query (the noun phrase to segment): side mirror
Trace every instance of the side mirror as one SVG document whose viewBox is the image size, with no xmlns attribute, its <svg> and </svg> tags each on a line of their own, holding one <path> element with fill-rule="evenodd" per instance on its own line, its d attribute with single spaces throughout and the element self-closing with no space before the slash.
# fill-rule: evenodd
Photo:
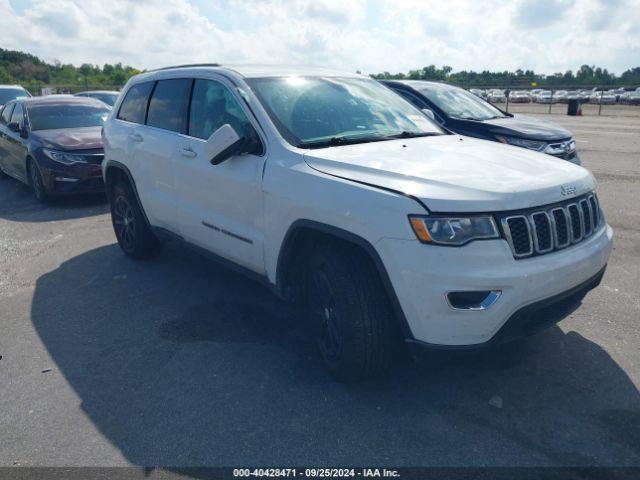
<svg viewBox="0 0 640 480">
<path fill-rule="evenodd" d="M 433 111 L 427 108 L 424 108 L 420 110 L 431 119 L 435 121 L 436 119 Z"/>
<path fill-rule="evenodd" d="M 18 122 L 11 122 L 7 124 L 7 128 L 12 131 L 14 132 L 18 132 L 20 131 L 20 127 Z"/>
<path fill-rule="evenodd" d="M 212 134 L 206 142 L 205 147 L 205 151 L 207 158 L 209 158 L 212 165 L 217 165 L 221 163 L 239 152 L 242 145 L 242 139 L 231 125 L 225 124 L 215 131 Z"/>
</svg>

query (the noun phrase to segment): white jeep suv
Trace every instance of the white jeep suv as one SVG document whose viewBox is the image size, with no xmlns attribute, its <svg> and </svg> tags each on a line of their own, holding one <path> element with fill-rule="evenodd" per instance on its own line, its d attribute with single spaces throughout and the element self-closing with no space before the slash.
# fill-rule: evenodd
<svg viewBox="0 0 640 480">
<path fill-rule="evenodd" d="M 162 69 L 135 76 L 128 82 L 104 126 L 104 175 L 117 240 L 126 254 L 138 259 L 156 254 L 164 240 L 178 239 L 218 257 L 272 286 L 283 297 L 308 303 L 320 350 L 330 372 L 341 380 L 353 380 L 377 374 L 387 366 L 401 340 L 413 348 L 479 348 L 510 340 L 557 322 L 576 308 L 586 293 L 600 283 L 612 246 L 612 230 L 606 223 L 595 193 L 595 178 L 584 168 L 525 149 L 449 134 L 384 85 L 364 76 L 321 69 L 197 65 Z"/>
</svg>

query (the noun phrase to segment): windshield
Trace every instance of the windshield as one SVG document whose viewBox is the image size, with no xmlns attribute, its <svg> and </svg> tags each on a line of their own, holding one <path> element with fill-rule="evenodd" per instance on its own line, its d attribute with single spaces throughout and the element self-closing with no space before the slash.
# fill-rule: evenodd
<svg viewBox="0 0 640 480">
<path fill-rule="evenodd" d="M 105 103 L 110 106 L 113 106 L 118 98 L 118 94 L 110 93 L 92 93 L 87 95 L 87 96 L 98 99 L 99 100 Z"/>
<path fill-rule="evenodd" d="M 0 88 L 0 105 L 4 104 L 10 101 L 20 97 L 24 97 L 31 96 L 24 89 L 20 88 Z"/>
<path fill-rule="evenodd" d="M 281 78 L 255 78 L 248 81 L 283 137 L 292 145 L 307 148 L 353 143 L 388 140 L 394 138 L 445 134 L 442 130 L 422 113 L 392 91 L 375 81 L 361 78 L 285 77 Z"/>
<path fill-rule="evenodd" d="M 431 84 L 427 86 L 412 86 L 442 110 L 450 117 L 460 119 L 479 120 L 479 121 L 506 116 L 502 112 L 494 107 L 489 103 L 463 89 L 442 84 Z M 504 95 L 501 91 L 494 90 L 492 94 Z"/>
<path fill-rule="evenodd" d="M 61 104 L 32 105 L 28 107 L 29 122 L 32 130 L 42 130 L 102 126 L 108 115 L 110 108 L 106 106 L 81 104 L 68 104 Z"/>
</svg>

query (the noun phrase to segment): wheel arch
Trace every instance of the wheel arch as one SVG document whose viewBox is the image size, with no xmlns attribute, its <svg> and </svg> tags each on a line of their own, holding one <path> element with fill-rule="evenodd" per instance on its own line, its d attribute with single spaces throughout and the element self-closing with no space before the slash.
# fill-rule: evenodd
<svg viewBox="0 0 640 480">
<path fill-rule="evenodd" d="M 139 196 L 134 178 L 127 166 L 115 160 L 108 160 L 105 165 L 104 174 L 105 191 L 108 199 L 111 203 L 112 198 L 111 198 L 113 187 L 119 180 L 123 180 L 129 183 L 135 195 L 136 200 L 147 224 L 150 225 L 150 223 Z"/>
<path fill-rule="evenodd" d="M 279 252 L 276 269 L 276 290 L 282 297 L 292 300 L 300 300 L 304 293 L 302 286 L 295 280 L 305 273 L 305 261 L 310 251 L 320 242 L 333 241 L 348 243 L 357 248 L 369 259 L 375 268 L 392 307 L 394 317 L 400 332 L 405 339 L 412 339 L 413 335 L 396 294 L 385 266 L 379 254 L 375 248 L 368 240 L 354 233 L 335 226 L 307 219 L 300 219 L 293 222 L 288 229 Z"/>
</svg>

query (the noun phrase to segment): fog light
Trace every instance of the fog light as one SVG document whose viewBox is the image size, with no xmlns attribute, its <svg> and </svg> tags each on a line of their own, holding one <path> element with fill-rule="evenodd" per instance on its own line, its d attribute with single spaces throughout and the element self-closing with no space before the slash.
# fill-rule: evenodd
<svg viewBox="0 0 640 480">
<path fill-rule="evenodd" d="M 445 295 L 448 303 L 453 309 L 460 310 L 485 310 L 491 307 L 499 298 L 502 292 L 499 290 L 493 290 L 489 291 L 460 291 L 450 292 Z"/>
</svg>

